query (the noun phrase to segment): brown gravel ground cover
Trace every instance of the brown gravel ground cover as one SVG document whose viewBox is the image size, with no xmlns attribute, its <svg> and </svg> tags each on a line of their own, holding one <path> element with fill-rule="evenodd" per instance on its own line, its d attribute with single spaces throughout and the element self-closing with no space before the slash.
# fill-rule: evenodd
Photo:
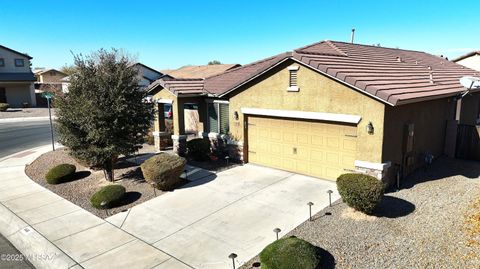
<svg viewBox="0 0 480 269">
<path fill-rule="evenodd" d="M 405 181 L 400 191 L 387 193 L 373 217 L 352 210 L 339 200 L 331 208 L 327 208 L 315 215 L 312 222 L 306 221 L 285 236 L 294 235 L 324 249 L 322 268 L 473 268 L 480 268 L 480 203 L 480 163 L 443 158 L 438 160 L 427 170 L 419 170 Z M 257 268 L 258 256 L 243 265 L 241 269 Z M 328 211 L 333 215 L 325 215 Z"/>
<path fill-rule="evenodd" d="M 29 165 L 25 169 L 26 174 L 33 180 L 39 184 L 92 213 L 102 218 L 107 218 L 106 212 L 92 207 L 90 203 L 90 197 L 102 187 L 113 183 L 106 181 L 104 176 L 103 171 L 94 171 L 84 167 L 69 155 L 66 148 L 61 148 L 53 152 L 49 152 L 42 155 Z M 144 181 L 141 171 L 137 163 L 120 158 L 115 170 L 115 184 L 122 184 L 126 189 L 126 198 L 123 205 L 110 209 L 108 213 L 112 215 L 132 207 L 155 197 L 152 187 Z M 56 185 L 51 185 L 46 182 L 44 176 L 50 168 L 62 163 L 74 164 L 77 168 L 77 173 L 75 177 L 72 181 Z M 140 149 L 137 161 L 140 165 L 141 160 L 151 155 L 154 150 L 153 146 L 144 144 L 144 148 Z M 163 194 L 161 190 L 156 190 L 156 196 Z"/>
</svg>

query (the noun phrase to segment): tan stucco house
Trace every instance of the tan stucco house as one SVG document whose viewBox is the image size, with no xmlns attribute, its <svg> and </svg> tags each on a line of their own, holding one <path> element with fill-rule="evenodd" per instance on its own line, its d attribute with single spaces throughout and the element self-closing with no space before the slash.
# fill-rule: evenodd
<svg viewBox="0 0 480 269">
<path fill-rule="evenodd" d="M 462 65 L 475 70 L 480 71 L 480 51 L 473 51 L 469 53 L 468 53 L 457 58 L 451 61 Z"/>
<path fill-rule="evenodd" d="M 172 104 L 174 132 L 172 136 L 175 152 L 184 154 L 186 138 L 184 128 L 183 106 L 187 103 L 198 103 L 201 127 L 198 136 L 211 140 L 212 146 L 222 148 L 232 157 L 248 162 L 327 179 L 334 180 L 342 173 L 353 171 L 371 174 L 380 179 L 394 179 L 398 170 L 404 175 L 424 164 L 431 158 L 446 154 L 452 157 L 456 155 L 457 131 L 460 125 L 475 126 L 479 115 L 480 96 L 476 89 L 469 92 L 458 83 L 459 78 L 465 75 L 479 75 L 479 73 L 439 57 L 422 52 L 330 41 L 324 41 L 226 71 L 220 74 L 203 79 L 195 78 L 178 79 L 165 77 L 158 80 L 149 87 L 159 111 L 155 125 L 156 147 L 162 149 L 162 137 L 172 135 L 166 134 L 162 110 L 165 103 Z"/>
<path fill-rule="evenodd" d="M 4 46 L 0 45 L 0 103 L 8 103 L 12 107 L 32 106 L 36 106 L 35 92 L 34 85 L 35 77 L 30 68 L 30 60 L 33 58 L 28 55 L 14 50 Z"/>
</svg>

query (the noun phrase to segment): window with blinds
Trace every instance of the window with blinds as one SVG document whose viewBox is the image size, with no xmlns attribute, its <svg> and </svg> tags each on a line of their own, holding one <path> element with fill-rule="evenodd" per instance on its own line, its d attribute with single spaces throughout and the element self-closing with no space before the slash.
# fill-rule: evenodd
<svg viewBox="0 0 480 269">
<path fill-rule="evenodd" d="M 209 132 L 214 133 L 224 134 L 228 134 L 229 130 L 229 103 L 219 103 L 213 102 L 215 103 L 208 103 L 208 126 Z"/>
</svg>

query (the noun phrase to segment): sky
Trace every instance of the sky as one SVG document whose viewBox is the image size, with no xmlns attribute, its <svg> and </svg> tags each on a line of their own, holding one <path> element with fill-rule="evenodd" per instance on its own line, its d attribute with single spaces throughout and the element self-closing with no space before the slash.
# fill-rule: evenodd
<svg viewBox="0 0 480 269">
<path fill-rule="evenodd" d="M 117 48 L 125 51 L 144 64 L 159 70 L 176 68 L 186 65 L 201 65 L 217 59 L 223 63 L 236 63 L 245 64 L 323 40 L 350 41 L 351 29 L 355 28 L 355 43 L 368 44 L 379 44 L 385 47 L 419 50 L 452 58 L 480 48 L 480 21 L 478 17 L 480 1 L 444 1 L 440 0 L 368 1 L 277 0 L 237 1 L 232 0 L 216 1 L 188 1 L 184 0 L 162 1 L 85 0 L 81 1 L 43 1 L 0 0 L 0 44 L 33 56 L 33 67 L 59 68 L 73 63 L 73 54 L 88 54 L 101 48 Z"/>
</svg>

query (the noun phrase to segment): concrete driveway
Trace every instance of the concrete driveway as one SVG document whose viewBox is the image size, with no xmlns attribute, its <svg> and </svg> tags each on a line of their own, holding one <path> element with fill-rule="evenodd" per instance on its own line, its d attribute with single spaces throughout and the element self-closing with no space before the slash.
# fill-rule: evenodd
<svg viewBox="0 0 480 269">
<path fill-rule="evenodd" d="M 243 264 L 256 255 L 267 245 L 276 239 L 273 229 L 277 227 L 281 229 L 280 237 L 308 219 L 308 202 L 313 201 L 312 215 L 329 205 L 327 190 L 334 190 L 333 201 L 339 198 L 335 182 L 328 181 L 278 170 L 248 164 L 214 174 L 204 170 L 189 168 L 188 179 L 193 181 L 182 188 L 155 198 L 132 208 L 128 211 L 110 217 L 106 220 L 188 265 L 194 268 L 231 268 L 231 262 L 227 256 L 233 252 L 238 254 L 237 264 Z"/>
</svg>

